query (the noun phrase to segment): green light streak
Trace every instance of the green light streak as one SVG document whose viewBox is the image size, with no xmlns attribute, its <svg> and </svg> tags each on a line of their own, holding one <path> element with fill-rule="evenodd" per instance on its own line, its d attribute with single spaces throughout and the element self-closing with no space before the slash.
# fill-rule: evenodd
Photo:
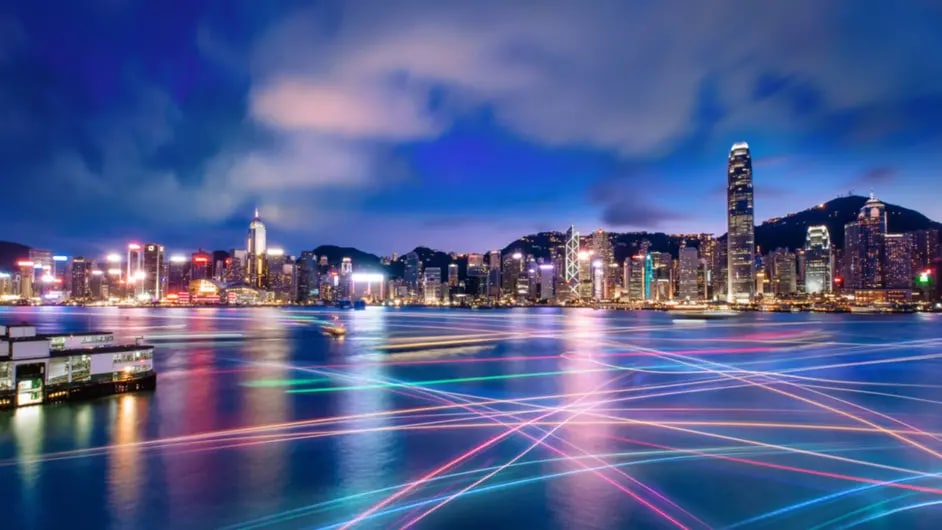
<svg viewBox="0 0 942 530">
<path fill-rule="evenodd" d="M 870 511 L 874 511 L 883 506 L 901 499 L 907 498 L 916 495 L 915 493 L 907 493 L 877 502 L 847 513 L 810 528 L 809 530 L 819 530 L 846 520 L 856 515 Z"/>
<path fill-rule="evenodd" d="M 322 377 L 322 378 L 285 379 L 272 379 L 258 380 L 242 383 L 242 386 L 256 388 L 270 388 L 288 386 L 293 386 L 311 384 L 320 384 L 329 382 L 331 379 Z"/>
<path fill-rule="evenodd" d="M 629 368 L 612 366 L 611 368 L 562 371 L 535 372 L 518 374 L 510 374 L 443 379 L 409 382 L 343 386 L 295 389 L 286 390 L 287 393 L 313 393 L 339 391 L 421 387 L 457 383 L 515 379 L 524 378 L 554 376 L 570 374 L 609 372 L 616 370 L 633 370 Z"/>
</svg>

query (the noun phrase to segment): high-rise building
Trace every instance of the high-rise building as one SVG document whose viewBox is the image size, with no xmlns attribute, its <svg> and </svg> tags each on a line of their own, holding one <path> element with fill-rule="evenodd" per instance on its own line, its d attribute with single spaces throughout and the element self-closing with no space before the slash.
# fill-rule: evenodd
<svg viewBox="0 0 942 530">
<path fill-rule="evenodd" d="M 73 257 L 71 264 L 71 299 L 85 300 L 91 297 L 91 293 L 90 286 L 92 265 L 91 261 L 81 257 Z"/>
<path fill-rule="evenodd" d="M 318 290 L 317 273 L 317 257 L 313 251 L 302 251 L 297 262 L 297 274 L 298 292 L 297 301 L 302 303 L 317 299 Z"/>
<path fill-rule="evenodd" d="M 477 253 L 468 254 L 467 277 L 467 293 L 473 297 L 486 295 L 487 271 L 484 260 L 484 255 Z"/>
<path fill-rule="evenodd" d="M 573 300 L 578 300 L 580 297 L 579 287 L 580 281 L 580 240 L 579 235 L 572 224 L 566 233 L 565 244 L 565 251 L 564 280 L 568 290 L 567 298 Z"/>
<path fill-rule="evenodd" d="M 719 291 L 716 287 L 720 280 L 720 261 L 718 240 L 711 234 L 701 234 L 698 236 L 699 246 L 699 251 L 703 268 L 702 274 L 703 278 L 701 285 L 701 298 L 705 300 L 712 300 Z M 721 258 L 725 265 L 725 253 Z M 722 281 L 725 286 L 725 279 Z"/>
<path fill-rule="evenodd" d="M 459 277 L 458 270 L 458 263 L 450 263 L 448 266 L 448 285 L 450 288 L 454 288 L 458 286 Z"/>
<path fill-rule="evenodd" d="M 648 256 L 644 254 L 633 255 L 626 263 L 628 270 L 628 277 L 626 280 L 628 296 L 629 300 L 633 302 L 638 302 L 647 300 L 648 284 L 646 272 L 646 265 Z"/>
<path fill-rule="evenodd" d="M 422 263 L 417 252 L 412 251 L 404 256 L 404 279 L 409 291 L 410 295 L 416 296 L 419 291 L 422 271 Z"/>
<path fill-rule="evenodd" d="M 171 255 L 167 267 L 167 294 L 180 294 L 188 291 L 190 279 L 189 273 L 190 269 L 190 264 L 184 255 Z"/>
<path fill-rule="evenodd" d="M 249 260 L 247 250 L 233 249 L 230 253 L 226 267 L 226 272 L 225 281 L 229 283 L 245 282 L 248 278 L 247 270 Z"/>
<path fill-rule="evenodd" d="M 260 217 L 258 210 L 256 208 L 254 217 L 250 223 L 248 233 L 246 250 L 247 256 L 246 271 L 248 283 L 254 287 L 258 288 L 262 288 L 265 280 L 265 270 L 267 243 L 266 236 L 267 238 L 266 228 Z"/>
<path fill-rule="evenodd" d="M 595 300 L 601 300 L 605 299 L 605 281 L 607 270 L 607 268 L 601 259 L 594 259 L 591 263 L 590 277 L 592 281 L 591 286 L 591 298 Z"/>
<path fill-rule="evenodd" d="M 776 297 L 786 297 L 795 295 L 797 292 L 797 268 L 796 255 L 785 249 L 778 249 L 772 256 L 771 264 L 772 286 L 772 291 Z"/>
<path fill-rule="evenodd" d="M 810 294 L 831 293 L 833 264 L 833 255 L 828 228 L 825 224 L 816 226 L 809 226 L 807 230 L 804 257 L 804 277 L 805 293 Z"/>
<path fill-rule="evenodd" d="M 910 232 L 912 243 L 912 268 L 913 272 L 932 268 L 936 266 L 942 258 L 942 253 L 940 253 L 940 232 L 937 228 Z"/>
<path fill-rule="evenodd" d="M 228 269 L 227 265 L 229 262 L 231 256 L 229 252 L 217 250 L 212 252 L 211 272 L 213 279 L 219 282 L 225 281 L 228 273 Z"/>
<path fill-rule="evenodd" d="M 586 300 L 592 299 L 594 296 L 593 284 L 594 286 L 593 263 L 594 251 L 583 249 L 578 253 L 579 263 L 579 299 Z"/>
<path fill-rule="evenodd" d="M 441 268 L 435 267 L 428 267 L 423 272 L 424 298 L 426 304 L 438 304 L 441 299 L 441 281 L 442 277 L 441 272 Z"/>
<path fill-rule="evenodd" d="M 698 249 L 694 247 L 684 247 L 679 250 L 679 298 L 683 301 L 694 301 L 700 298 L 698 286 L 698 270 L 700 267 L 700 260 L 698 254 Z"/>
<path fill-rule="evenodd" d="M 540 280 L 540 291 L 539 298 L 547 301 L 555 299 L 556 267 L 553 263 L 541 263 L 538 268 Z"/>
<path fill-rule="evenodd" d="M 591 236 L 591 249 L 593 253 L 593 283 L 597 283 L 594 278 L 598 273 L 595 269 L 594 263 L 601 263 L 602 275 L 601 289 L 596 294 L 601 296 L 594 297 L 597 299 L 609 299 L 614 285 L 609 274 L 609 265 L 614 262 L 614 255 L 610 235 L 599 227 Z"/>
<path fill-rule="evenodd" d="M 727 298 L 729 302 L 748 302 L 755 296 L 755 260 L 753 176 L 750 149 L 747 143 L 741 142 L 733 145 L 728 158 L 728 187 L 727 191 L 728 219 L 727 246 L 727 271 L 728 281 Z"/>
<path fill-rule="evenodd" d="M 912 235 L 908 234 L 885 234 L 884 239 L 884 252 L 885 260 L 883 269 L 884 275 L 884 289 L 912 289 L 914 277 L 912 267 Z"/>
<path fill-rule="evenodd" d="M 297 275 L 295 261 L 291 256 L 286 255 L 283 249 L 277 248 L 267 248 L 266 253 L 266 277 L 264 282 L 265 288 L 271 291 L 277 301 L 284 302 L 294 301 L 297 297 Z"/>
<path fill-rule="evenodd" d="M 667 252 L 654 252 L 647 255 L 650 262 L 649 274 L 650 286 L 649 299 L 661 302 L 665 302 L 673 299 L 672 280 L 672 266 L 673 262 L 671 254 Z"/>
<path fill-rule="evenodd" d="M 722 300 L 728 300 L 728 290 L 729 286 L 728 277 L 728 237 L 725 235 L 717 239 L 716 251 L 712 265 L 712 285 L 713 293 L 711 300 L 717 301 Z"/>
<path fill-rule="evenodd" d="M 872 194 L 860 211 L 857 220 L 845 225 L 845 260 L 846 274 L 845 283 L 849 288 L 862 290 L 883 288 L 884 240 L 887 232 L 887 218 L 884 204 L 878 200 Z"/>
<path fill-rule="evenodd" d="M 190 280 L 207 279 L 211 279 L 212 256 L 201 249 L 191 255 Z"/>
<path fill-rule="evenodd" d="M 353 276 L 353 266 L 352 259 L 348 257 L 343 257 L 341 261 L 341 265 L 339 277 L 338 292 L 339 296 L 343 299 L 351 299 L 354 291 Z"/>
<path fill-rule="evenodd" d="M 525 269 L 526 262 L 523 253 L 519 250 L 514 249 L 502 256 L 501 273 L 502 290 L 505 295 L 516 297 L 518 293 L 518 284 L 521 278 L 526 278 Z"/>
<path fill-rule="evenodd" d="M 493 250 L 488 253 L 488 266 L 487 297 L 496 299 L 501 297 L 501 277 L 502 273 L 501 268 L 501 250 Z"/>
<path fill-rule="evenodd" d="M 133 242 L 128 244 L 127 254 L 124 297 L 129 298 L 135 298 L 141 295 L 143 291 L 145 273 L 143 263 L 143 254 L 142 247 L 139 243 Z"/>
<path fill-rule="evenodd" d="M 163 263 L 164 257 L 164 247 L 154 243 L 149 243 L 144 245 L 142 256 L 142 269 L 140 291 L 140 296 L 146 297 L 152 301 L 159 301 L 165 293 L 165 267 Z"/>
<path fill-rule="evenodd" d="M 912 244 L 912 270 L 915 280 L 915 285 L 925 300 L 938 300 L 940 296 L 940 286 L 942 282 L 939 282 L 940 270 L 942 270 L 942 253 L 940 253 L 940 232 L 937 228 L 911 232 Z"/>
</svg>

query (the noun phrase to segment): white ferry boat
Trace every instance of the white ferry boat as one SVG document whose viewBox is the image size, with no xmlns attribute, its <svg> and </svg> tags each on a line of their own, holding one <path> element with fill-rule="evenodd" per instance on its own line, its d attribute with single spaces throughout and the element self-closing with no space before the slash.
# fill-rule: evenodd
<svg viewBox="0 0 942 530">
<path fill-rule="evenodd" d="M 117 344 L 112 332 L 92 332 L 49 334 L 38 334 L 34 326 L 26 324 L 0 325 L 0 410 L 36 404 L 87 399 L 119 393 L 152 390 L 156 387 L 156 374 L 153 369 L 153 346 L 142 344 Z"/>
</svg>

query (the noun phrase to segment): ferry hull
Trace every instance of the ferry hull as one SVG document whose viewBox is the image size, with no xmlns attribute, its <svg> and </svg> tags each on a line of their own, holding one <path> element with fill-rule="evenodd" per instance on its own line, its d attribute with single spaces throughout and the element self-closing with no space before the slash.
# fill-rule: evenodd
<svg viewBox="0 0 942 530">
<path fill-rule="evenodd" d="M 156 373 L 152 373 L 142 377 L 130 380 L 75 384 L 69 385 L 49 386 L 44 389 L 44 400 L 38 405 L 45 404 L 60 403 L 78 401 L 85 401 L 117 394 L 147 391 L 152 391 L 156 389 Z M 8 391 L 0 393 L 0 410 L 5 410 L 17 408 L 15 391 Z"/>
</svg>

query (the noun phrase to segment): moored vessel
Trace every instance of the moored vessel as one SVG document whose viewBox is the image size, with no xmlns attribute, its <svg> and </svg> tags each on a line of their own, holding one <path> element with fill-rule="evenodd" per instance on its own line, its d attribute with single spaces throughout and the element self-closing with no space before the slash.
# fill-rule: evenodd
<svg viewBox="0 0 942 530">
<path fill-rule="evenodd" d="M 678 305 L 671 308 L 667 312 L 670 316 L 676 319 L 693 320 L 714 320 L 731 318 L 739 315 L 740 313 L 725 307 L 715 307 L 704 305 L 692 304 L 686 305 Z"/>
<path fill-rule="evenodd" d="M 126 344 L 116 343 L 112 332 L 94 332 L 47 334 L 38 334 L 34 326 L 26 324 L 0 326 L 0 410 L 44 403 L 89 399 L 113 394 L 155 389 L 157 376 L 153 369 L 153 346 L 140 343 Z"/>
</svg>

